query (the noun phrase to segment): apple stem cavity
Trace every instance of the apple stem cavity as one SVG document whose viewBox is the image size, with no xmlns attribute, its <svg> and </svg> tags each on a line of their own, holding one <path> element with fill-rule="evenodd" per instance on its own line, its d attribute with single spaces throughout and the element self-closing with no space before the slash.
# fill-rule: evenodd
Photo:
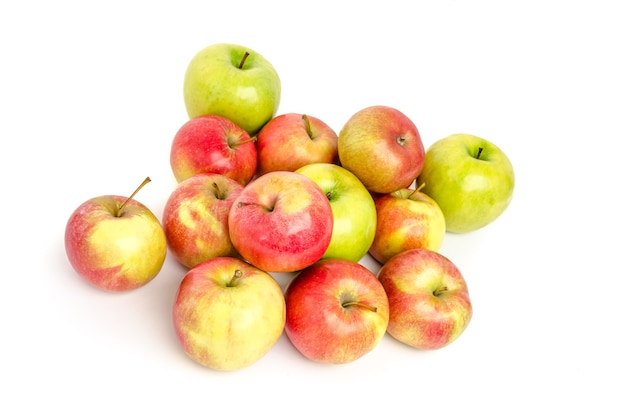
<svg viewBox="0 0 626 414">
<path fill-rule="evenodd" d="M 233 274 L 233 276 L 227 284 L 227 287 L 235 287 L 239 279 L 243 276 L 243 272 L 239 269 L 236 269 Z"/>
<path fill-rule="evenodd" d="M 443 286 L 438 288 L 433 292 L 433 295 L 437 297 L 448 290 L 447 286 Z"/>
<path fill-rule="evenodd" d="M 366 304 L 361 302 L 351 301 L 349 302 L 343 303 L 342 306 L 344 308 L 348 308 L 354 306 L 356 306 L 364 308 L 373 312 L 377 312 L 377 307 Z"/>
<path fill-rule="evenodd" d="M 479 147 L 475 158 L 478 159 L 480 159 L 480 157 L 483 151 L 483 147 Z"/>
<path fill-rule="evenodd" d="M 116 212 L 116 217 L 121 217 L 123 213 L 123 210 L 126 205 L 141 189 L 143 187 L 148 183 L 151 181 L 150 177 L 146 177 L 144 180 L 135 190 L 121 205 L 118 209 L 117 214 Z"/>
<path fill-rule="evenodd" d="M 239 69 L 243 69 L 245 62 L 250 54 L 246 51 L 243 56 L 238 66 Z"/>
<path fill-rule="evenodd" d="M 302 117 L 305 123 L 305 128 L 308 135 L 310 139 L 313 139 L 313 134 L 311 129 L 311 125 L 309 117 L 305 114 L 303 114 Z"/>
</svg>

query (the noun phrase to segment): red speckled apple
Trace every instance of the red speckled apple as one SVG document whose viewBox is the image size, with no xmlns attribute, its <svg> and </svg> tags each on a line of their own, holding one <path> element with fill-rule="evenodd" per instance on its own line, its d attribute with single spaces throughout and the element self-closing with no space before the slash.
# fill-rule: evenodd
<svg viewBox="0 0 626 414">
<path fill-rule="evenodd" d="M 456 265 L 440 253 L 425 249 L 418 248 L 403 252 L 393 257 L 382 266 L 378 273 L 378 278 L 386 291 L 389 302 L 390 315 L 387 331 L 394 338 L 417 349 L 430 350 L 439 349 L 452 343 L 465 331 L 472 317 L 472 307 L 466 282 Z"/>
<path fill-rule="evenodd" d="M 227 256 L 236 257 L 238 253 L 230 241 L 228 226 L 228 215 L 233 202 L 245 188 L 238 182 L 220 174 L 205 173 L 195 175 L 180 182 L 170 195 L 165 205 L 163 213 L 163 226 L 170 251 L 180 263 L 189 268 L 205 260 L 220 256 Z"/>
<path fill-rule="evenodd" d="M 303 166 L 314 163 L 333 163 L 337 161 L 337 135 L 332 128 L 319 119 L 309 115 L 294 113 L 287 113 L 275 117 L 266 124 L 257 135 L 258 167 L 258 174 L 264 174 L 271 171 L 294 171 Z"/>
<path fill-rule="evenodd" d="M 274 171 L 258 177 L 247 185 L 232 206 L 229 215 L 229 232 L 233 245 L 244 259 L 260 269 L 270 272 L 291 272 L 298 271 L 318 261 L 324 254 L 330 243 L 333 225 L 333 216 L 329 200 L 318 185 L 311 179 L 301 174 L 287 171 Z"/>
<path fill-rule="evenodd" d="M 362 265 L 346 259 L 332 258 L 321 260 L 297 274 L 288 285 L 285 291 L 286 313 L 285 333 L 296 349 L 309 359 L 318 362 L 332 364 L 345 364 L 359 359 L 374 349 L 385 335 L 389 319 L 389 307 L 386 292 L 374 273 Z"/>
<path fill-rule="evenodd" d="M 379 105 L 365 108 L 353 114 L 340 131 L 338 137 L 338 154 L 341 165 L 356 175 L 370 192 L 384 194 L 410 186 L 423 169 L 425 150 L 417 128 L 413 122 L 403 113 L 396 109 L 386 106 Z"/>
<path fill-rule="evenodd" d="M 70 263 L 77 273 L 92 285 L 104 290 L 118 292 L 136 289 L 150 282 L 160 271 L 166 257 L 167 248 L 165 234 L 160 222 L 147 206 L 131 198 L 151 179 L 147 178 L 130 197 L 108 195 L 91 198 L 75 209 L 67 222 L 65 230 L 65 250 Z"/>
<path fill-rule="evenodd" d="M 198 173 L 211 173 L 222 174 L 245 185 L 255 176 L 257 165 L 257 150 L 254 141 L 246 131 L 232 121 L 224 117 L 216 115 L 205 115 L 192 118 L 182 125 L 175 135 L 171 145 L 170 156 L 170 165 L 176 180 L 180 182 Z"/>
</svg>

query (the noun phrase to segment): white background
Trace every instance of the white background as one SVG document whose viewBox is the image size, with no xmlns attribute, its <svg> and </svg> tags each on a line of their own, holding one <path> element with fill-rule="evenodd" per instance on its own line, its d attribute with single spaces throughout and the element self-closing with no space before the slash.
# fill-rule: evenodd
<svg viewBox="0 0 626 414">
<path fill-rule="evenodd" d="M 623 144 L 626 137 L 626 3 L 619 1 L 383 1 L 294 3 L 269 1 L 191 1 L 161 2 L 3 2 L 0 8 L 0 117 L 2 196 L 1 340 L 0 347 L 1 412 L 129 413 L 134 412 L 240 412 L 258 409 L 270 412 L 521 412 L 624 412 L 625 357 L 624 172 Z M 172 136 L 187 119 L 182 98 L 182 82 L 187 63 L 199 49 L 217 42 L 243 43 L 271 60 L 282 78 L 283 92 L 279 112 L 303 112 L 319 117 L 338 131 L 353 112 L 372 104 L 385 104 L 404 111 L 418 127 L 425 145 L 452 133 L 465 132 L 483 136 L 505 149 L 516 170 L 517 185 L 511 207 L 493 224 L 469 235 L 448 235 L 441 252 L 455 262 L 467 279 L 475 314 L 466 332 L 448 348 L 429 352 L 415 351 L 387 337 L 371 353 L 351 364 L 331 367 L 307 361 L 283 337 L 261 361 L 246 369 L 228 373 L 213 371 L 191 361 L 182 351 L 174 335 L 170 316 L 172 301 L 184 270 L 169 257 L 157 279 L 139 290 L 121 294 L 104 293 L 87 285 L 73 272 L 64 254 L 63 233 L 68 216 L 85 199 L 105 194 L 129 195 L 147 175 L 153 179 L 136 197 L 159 215 L 175 183 L 168 163 Z"/>
</svg>

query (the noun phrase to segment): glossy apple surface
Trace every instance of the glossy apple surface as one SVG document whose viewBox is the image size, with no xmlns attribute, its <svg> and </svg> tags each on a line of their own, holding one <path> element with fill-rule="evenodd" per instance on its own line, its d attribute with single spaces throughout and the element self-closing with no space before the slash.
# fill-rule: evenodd
<svg viewBox="0 0 626 414">
<path fill-rule="evenodd" d="M 313 163 L 300 168 L 295 171 L 310 178 L 322 189 L 330 203 L 333 215 L 333 229 L 330 244 L 322 258 L 342 258 L 357 262 L 367 253 L 374 239 L 377 223 L 377 214 L 373 199 L 369 192 L 353 173 L 340 166 L 330 163 Z"/>
<path fill-rule="evenodd" d="M 346 364 L 361 358 L 376 348 L 385 334 L 389 319 L 389 307 L 387 297 L 382 285 L 371 271 L 358 263 L 343 259 L 323 259 L 297 274 L 288 285 L 285 291 L 286 313 L 285 333 L 296 349 L 307 358 L 317 362 L 331 364 Z"/>
<path fill-rule="evenodd" d="M 470 323 L 473 311 L 467 284 L 458 267 L 442 254 L 426 249 L 412 249 L 401 253 L 388 260 L 378 272 L 378 278 L 385 290 L 388 298 L 390 313 L 387 331 L 390 335 L 401 342 L 418 349 L 433 350 L 443 348 L 458 339 Z"/>
<path fill-rule="evenodd" d="M 245 260 L 263 270 L 270 272 L 296 272 L 314 263 L 322 257 L 329 245 L 332 236 L 333 218 L 331 206 L 326 196 L 315 182 L 304 175 L 286 171 L 274 171 L 261 176 L 249 183 L 234 202 L 229 214 L 229 232 L 232 242 L 236 249 Z"/>
<path fill-rule="evenodd" d="M 105 195 L 89 199 L 76 208 L 70 216 L 66 225 L 64 238 L 66 254 L 71 265 L 80 276 L 92 285 L 103 290 L 117 292 L 133 290 L 143 286 L 155 278 L 160 271 L 166 257 L 167 249 L 164 231 L 157 217 L 143 204 L 133 199 L 115 195 Z"/>
<path fill-rule="evenodd" d="M 496 220 L 507 208 L 512 200 L 515 183 L 514 169 L 510 160 L 501 148 L 489 141 L 473 135 L 465 134 L 454 134 L 439 140 L 432 144 L 426 152 L 423 170 L 417 180 L 417 185 L 426 184 L 423 191 L 437 202 L 444 214 L 446 221 L 447 231 L 454 233 L 465 233 L 480 229 Z"/>
<path fill-rule="evenodd" d="M 228 215 L 233 202 L 243 190 L 243 186 L 238 182 L 220 174 L 197 174 L 180 182 L 167 199 L 163 213 L 162 220 L 168 246 L 171 252 L 178 262 L 189 268 L 205 260 L 220 256 L 236 257 L 238 253 L 230 240 L 228 226 Z"/>
<path fill-rule="evenodd" d="M 401 188 L 409 187 L 422 170 L 424 158 L 424 147 L 418 130 L 414 123 L 403 112 L 391 107 L 378 105 L 364 108 L 352 115 L 339 132 L 338 137 L 338 154 L 341 165 L 356 175 L 370 192 L 386 194 Z"/>
<path fill-rule="evenodd" d="M 229 371 L 241 369 L 249 366 L 261 359 L 275 344 L 283 333 L 286 313 L 283 291 L 271 275 L 236 258 L 226 257 L 218 257 L 203 262 L 190 269 L 183 278 L 177 291 L 173 308 L 173 321 L 176 335 L 186 354 L 192 359 L 202 365 L 216 370 Z"/>
<path fill-rule="evenodd" d="M 255 175 L 257 167 L 257 151 L 254 141 L 246 131 L 227 118 L 216 115 L 205 115 L 190 119 L 181 126 L 173 138 L 170 151 L 170 165 L 176 180 L 180 182 L 196 174 L 203 173 L 211 173 L 220 174 L 237 181 L 243 185 L 247 184 Z"/>
<path fill-rule="evenodd" d="M 375 201 L 378 223 L 373 241 L 369 252 L 379 263 L 383 264 L 398 253 L 415 248 L 424 248 L 436 251 L 440 249 L 443 243 L 446 231 L 445 219 L 441 210 L 435 201 L 418 189 L 412 189 L 404 188 L 379 197 Z"/>
<path fill-rule="evenodd" d="M 219 43 L 208 46 L 197 53 L 188 64 L 184 77 L 183 91 L 184 103 L 190 119 L 201 115 L 214 114 L 228 118 L 253 136 L 275 115 L 280 103 L 281 93 L 281 82 L 277 72 L 272 64 L 260 54 L 250 48 L 238 44 Z"/>
<path fill-rule="evenodd" d="M 257 135 L 258 169 L 258 174 L 264 174 L 271 171 L 294 171 L 303 166 L 314 163 L 333 163 L 337 161 L 337 135 L 333 129 L 318 118 L 306 114 L 292 113 L 285 113 L 277 116 L 268 122 Z"/>
</svg>

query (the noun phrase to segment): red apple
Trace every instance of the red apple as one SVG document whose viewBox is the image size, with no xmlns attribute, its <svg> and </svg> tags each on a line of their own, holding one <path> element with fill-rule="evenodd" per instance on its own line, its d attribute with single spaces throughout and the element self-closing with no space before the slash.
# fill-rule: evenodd
<svg viewBox="0 0 626 414">
<path fill-rule="evenodd" d="M 405 114 L 394 108 L 379 105 L 365 108 L 353 114 L 340 131 L 338 137 L 338 156 L 341 165 L 357 176 L 370 192 L 384 194 L 410 186 L 423 169 L 425 150 L 419 133 L 415 125 Z"/>
<path fill-rule="evenodd" d="M 260 175 L 272 171 L 294 171 L 303 166 L 314 163 L 333 163 L 337 161 L 337 135 L 332 128 L 319 119 L 306 114 L 289 113 L 278 116 L 270 120 L 260 131 L 257 135 L 258 164 L 257 168 Z"/>
<path fill-rule="evenodd" d="M 228 257 L 217 257 L 203 262 L 190 269 L 183 278 L 177 291 L 173 311 L 173 321 L 176 334 L 185 352 L 190 358 L 204 366 L 223 371 L 230 371 L 245 368 L 256 362 L 272 348 L 283 333 L 286 313 L 284 296 L 281 288 L 271 275 L 236 258 Z"/>
<path fill-rule="evenodd" d="M 389 307 L 387 297 L 382 285 L 374 274 L 362 265 L 346 259 L 332 258 L 322 260 L 304 269 L 293 278 L 285 290 L 286 312 L 285 332 L 294 347 L 308 359 L 318 362 L 332 364 L 343 364 L 357 360 L 372 351 L 379 343 L 385 334 L 389 318 Z"/>
<path fill-rule="evenodd" d="M 230 240 L 228 226 L 228 214 L 234 201 L 245 188 L 240 183 L 221 174 L 200 173 L 181 181 L 170 195 L 165 205 L 163 213 L 163 225 L 169 249 L 176 259 L 186 267 L 190 268 L 203 261 L 220 256 L 237 256 L 237 252 Z"/>
<path fill-rule="evenodd" d="M 457 266 L 446 257 L 439 253 L 431 250 L 418 248 L 405 251 L 393 257 L 380 268 L 378 277 L 386 292 L 389 302 L 390 315 L 387 331 L 390 335 L 399 341 L 418 349 L 429 350 L 439 349 L 452 343 L 465 331 L 472 317 L 472 307 L 466 282 Z"/>
<path fill-rule="evenodd" d="M 229 119 L 218 115 L 203 115 L 191 119 L 184 123 L 174 136 L 170 152 L 170 164 L 174 175 L 178 183 L 198 173 L 214 173 L 224 175 L 244 185 L 248 183 L 255 175 L 257 167 L 257 152 L 254 140 L 245 130 Z"/>
<path fill-rule="evenodd" d="M 131 197 L 151 179 L 147 178 L 130 197 L 107 195 L 91 198 L 76 208 L 70 216 L 65 229 L 65 250 L 70 263 L 77 273 L 92 285 L 104 290 L 118 292 L 132 290 L 143 286 L 155 278 L 160 271 L 166 257 L 167 248 L 165 234 L 160 222 L 148 207 Z"/>
<path fill-rule="evenodd" d="M 431 198 L 422 192 L 421 187 L 417 189 L 404 188 L 376 198 L 375 204 L 377 217 L 377 224 L 373 241 L 368 251 L 379 263 L 383 264 L 398 253 L 415 248 L 423 248 L 438 251 L 443 243 L 446 232 L 446 225 L 443 213 L 436 202 Z"/>
<path fill-rule="evenodd" d="M 330 202 L 319 186 L 311 179 L 298 173 L 286 171 L 274 171 L 261 176 L 249 183 L 234 202 L 229 214 L 229 232 L 231 240 L 236 249 L 245 260 L 265 271 L 272 272 L 292 272 L 300 270 L 318 261 L 329 246 L 332 234 L 333 218 Z"/>
</svg>

